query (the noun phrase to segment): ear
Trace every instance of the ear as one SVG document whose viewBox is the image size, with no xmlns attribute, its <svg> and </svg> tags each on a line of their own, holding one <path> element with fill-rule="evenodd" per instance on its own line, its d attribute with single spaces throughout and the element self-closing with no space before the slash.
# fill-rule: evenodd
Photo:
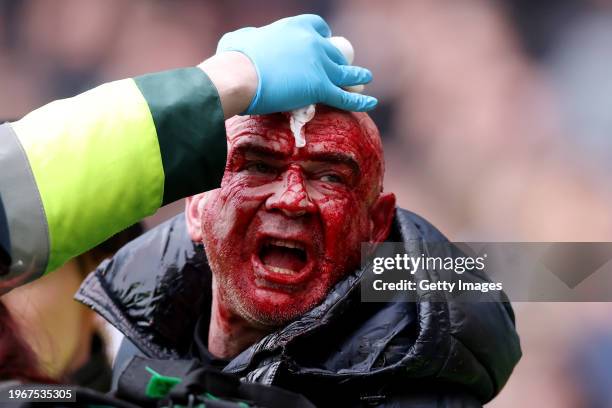
<svg viewBox="0 0 612 408">
<path fill-rule="evenodd" d="M 370 240 L 374 243 L 383 242 L 388 236 L 390 232 L 391 226 L 395 214 L 396 200 L 394 193 L 382 193 L 370 209 L 370 217 L 371 229 Z"/>
<path fill-rule="evenodd" d="M 203 238 L 202 227 L 202 222 L 204 207 L 206 200 L 206 193 L 201 193 L 187 198 L 185 211 L 186 223 L 188 232 L 192 241 L 197 242 L 201 242 Z"/>
</svg>

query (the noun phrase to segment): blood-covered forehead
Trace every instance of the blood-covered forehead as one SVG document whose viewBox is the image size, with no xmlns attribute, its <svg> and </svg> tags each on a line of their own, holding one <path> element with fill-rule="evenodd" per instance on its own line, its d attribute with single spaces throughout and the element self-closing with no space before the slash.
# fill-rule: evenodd
<svg viewBox="0 0 612 408">
<path fill-rule="evenodd" d="M 366 113 L 342 111 L 320 105 L 316 109 L 316 113 L 313 119 L 305 125 L 305 130 L 307 145 L 299 149 L 295 148 L 293 135 L 289 127 L 289 115 L 284 113 L 253 116 L 236 116 L 226 121 L 227 136 L 231 155 L 235 147 L 245 144 L 258 144 L 296 158 L 307 159 L 310 153 L 343 153 L 350 156 L 358 163 L 363 181 L 367 182 L 377 192 L 381 190 L 384 170 L 383 152 L 379 132 L 373 121 Z"/>
</svg>

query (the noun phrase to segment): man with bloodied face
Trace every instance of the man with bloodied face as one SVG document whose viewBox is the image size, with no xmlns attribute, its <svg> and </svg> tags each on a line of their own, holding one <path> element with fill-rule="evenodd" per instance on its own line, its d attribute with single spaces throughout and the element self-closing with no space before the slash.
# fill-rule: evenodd
<svg viewBox="0 0 612 408">
<path fill-rule="evenodd" d="M 296 147 L 287 115 L 279 114 L 264 116 L 237 116 L 227 122 L 228 144 L 229 148 L 226 169 L 220 189 L 192 197 L 187 202 L 187 225 L 192 241 L 203 243 L 213 272 L 213 299 L 209 347 L 212 353 L 225 358 L 233 357 L 260 337 L 308 311 L 322 300 L 336 282 L 359 265 L 361 242 L 383 241 L 388 235 L 395 209 L 394 194 L 382 193 L 383 160 L 380 139 L 375 125 L 365 113 L 349 113 L 319 106 L 313 120 L 306 125 L 307 144 L 302 148 Z"/>
<path fill-rule="evenodd" d="M 503 296 L 480 303 L 459 303 L 422 293 L 414 302 L 362 303 L 359 288 L 363 274 L 359 264 L 361 243 L 400 242 L 408 249 L 415 241 L 428 251 L 428 243 L 446 240 L 434 227 L 413 213 L 396 207 L 393 194 L 382 192 L 384 165 L 380 134 L 365 112 L 375 107 L 376 98 L 348 92 L 343 88 L 368 83 L 373 75 L 366 69 L 351 65 L 330 39 L 331 31 L 323 19 L 313 14 L 287 18 L 260 28 L 248 27 L 222 36 L 215 55 L 198 66 L 111 83 L 71 99 L 47 105 L 11 125 L 2 125 L 5 168 L 0 173 L 0 191 L 7 209 L 8 231 L 0 231 L 0 244 L 11 250 L 12 260 L 4 256 L 4 271 L 21 284 L 52 270 L 112 232 L 178 198 L 212 188 L 187 200 L 186 211 L 123 247 L 112 259 L 103 262 L 84 282 L 75 298 L 95 309 L 126 336 L 113 367 L 117 396 L 145 406 L 173 405 L 310 407 L 304 396 L 318 406 L 366 406 L 473 407 L 489 401 L 501 390 L 521 354 L 512 311 Z M 285 111 L 317 103 L 316 115 L 304 128 L 307 145 L 297 148 Z"/>
<path fill-rule="evenodd" d="M 115 362 L 115 382 L 131 374 L 134 358 L 184 359 L 240 376 L 244 381 L 277 386 L 304 395 L 318 406 L 362 406 L 375 403 L 379 406 L 466 407 L 480 406 L 494 397 L 502 388 L 521 355 L 512 310 L 501 298 L 496 302 L 439 302 L 424 295 L 415 302 L 369 303 L 360 301 L 360 244 L 386 241 L 427 244 L 446 240 L 442 234 L 426 221 L 411 212 L 396 207 L 394 194 L 383 191 L 384 160 L 379 132 L 367 113 L 346 112 L 317 104 L 315 116 L 304 128 L 307 145 L 297 149 L 289 124 L 289 114 L 235 116 L 226 122 L 228 154 L 220 188 L 188 198 L 185 213 L 169 220 L 123 248 L 110 262 L 103 263 L 85 282 L 76 298 L 93 307 L 126 335 Z"/>
</svg>

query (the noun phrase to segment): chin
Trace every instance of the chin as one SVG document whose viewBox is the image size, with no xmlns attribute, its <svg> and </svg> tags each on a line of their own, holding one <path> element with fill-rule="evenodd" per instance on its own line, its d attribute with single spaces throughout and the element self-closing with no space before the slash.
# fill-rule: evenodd
<svg viewBox="0 0 612 408">
<path fill-rule="evenodd" d="M 246 298 L 241 294 L 233 298 L 237 300 L 235 307 L 237 313 L 246 320 L 251 322 L 259 326 L 270 327 L 279 327 L 284 325 L 291 321 L 296 319 L 308 312 L 319 303 L 323 299 L 324 295 L 323 291 L 314 291 L 319 292 L 316 297 L 312 291 L 305 293 L 290 293 L 267 288 L 255 287 L 250 297 Z"/>
</svg>

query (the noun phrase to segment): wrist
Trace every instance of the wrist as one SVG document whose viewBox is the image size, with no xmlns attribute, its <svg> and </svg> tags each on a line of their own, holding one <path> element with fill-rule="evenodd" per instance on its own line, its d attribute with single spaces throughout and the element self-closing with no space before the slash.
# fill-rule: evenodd
<svg viewBox="0 0 612 408">
<path fill-rule="evenodd" d="M 258 84 L 258 76 L 255 67 L 249 58 L 245 54 L 234 51 L 230 51 L 214 55 L 198 65 L 208 76 L 217 89 L 223 110 L 226 119 L 245 111 L 250 104 L 256 92 Z"/>
</svg>

